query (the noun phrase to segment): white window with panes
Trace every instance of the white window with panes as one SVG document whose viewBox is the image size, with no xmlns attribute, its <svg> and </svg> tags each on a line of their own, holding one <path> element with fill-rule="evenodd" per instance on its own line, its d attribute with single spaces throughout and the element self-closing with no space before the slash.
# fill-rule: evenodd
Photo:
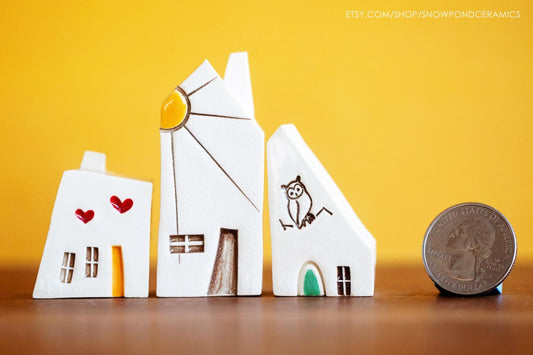
<svg viewBox="0 0 533 355">
<path fill-rule="evenodd" d="M 204 253 L 204 235 L 172 235 L 169 237 L 170 247 L 170 254 L 193 253 Z"/>
<path fill-rule="evenodd" d="M 74 267 L 75 263 L 75 253 L 67 252 L 65 252 L 64 255 L 61 268 L 60 275 L 60 282 L 63 283 L 71 283 L 73 276 Z"/>
<path fill-rule="evenodd" d="M 351 295 L 351 278 L 350 267 L 348 266 L 337 266 L 337 281 L 338 295 L 347 296 Z"/>
<path fill-rule="evenodd" d="M 86 254 L 86 267 L 85 276 L 88 278 L 96 278 L 98 273 L 99 252 L 98 247 L 87 247 Z"/>
</svg>

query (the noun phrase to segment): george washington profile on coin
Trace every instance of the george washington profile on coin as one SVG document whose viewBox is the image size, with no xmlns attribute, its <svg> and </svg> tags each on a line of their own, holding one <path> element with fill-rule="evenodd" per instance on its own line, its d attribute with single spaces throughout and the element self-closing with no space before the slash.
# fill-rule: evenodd
<svg viewBox="0 0 533 355">
<path fill-rule="evenodd" d="M 500 285 L 512 269 L 516 256 L 516 239 L 514 231 L 508 220 L 498 210 L 481 203 L 469 202 L 452 206 L 443 211 L 432 221 L 425 234 L 422 249 L 423 260 L 426 271 L 437 287 L 441 290 L 461 295 L 479 295 L 489 293 Z"/>
<path fill-rule="evenodd" d="M 451 257 L 450 266 L 444 270 L 451 278 L 463 281 L 467 281 L 480 280 L 484 273 L 484 269 L 480 268 L 481 262 L 491 256 L 493 247 L 495 243 L 496 232 L 493 226 L 489 223 L 487 223 L 481 219 L 474 217 L 462 223 L 449 234 L 449 240 L 446 246 L 446 251 Z"/>
</svg>

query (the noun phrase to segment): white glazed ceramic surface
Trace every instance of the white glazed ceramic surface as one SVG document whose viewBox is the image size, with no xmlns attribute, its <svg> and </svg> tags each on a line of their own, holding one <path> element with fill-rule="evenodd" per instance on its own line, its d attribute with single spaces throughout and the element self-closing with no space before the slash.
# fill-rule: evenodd
<svg viewBox="0 0 533 355">
<path fill-rule="evenodd" d="M 117 270 L 122 269 L 123 291 L 125 297 L 148 297 L 151 199 L 152 183 L 107 174 L 105 170 L 105 155 L 100 153 L 86 152 L 79 170 L 65 171 L 59 187 L 48 234 L 33 294 L 35 298 L 113 297 L 113 265 L 112 248 L 116 247 L 122 250 L 122 264 Z M 63 266 L 65 253 L 75 254 L 73 266 Z M 96 248 L 98 256 L 93 256 L 94 249 L 89 252 L 87 248 Z M 72 275 L 68 281 L 68 272 Z"/>
<path fill-rule="evenodd" d="M 359 219 L 340 190 L 300 135 L 294 125 L 282 125 L 267 142 L 268 179 L 271 235 L 272 241 L 272 266 L 274 294 L 278 296 L 290 296 L 305 295 L 305 277 L 310 275 L 317 287 L 316 295 L 337 296 L 372 296 L 374 291 L 376 252 L 376 241 Z"/>
<path fill-rule="evenodd" d="M 232 53 L 227 66 L 226 77 L 222 80 L 207 60 L 187 78 L 177 89 L 190 105 L 189 114 L 181 124 L 173 129 L 161 129 L 161 202 L 158 248 L 157 297 L 184 297 L 238 295 L 260 295 L 262 288 L 262 272 L 263 250 L 262 217 L 264 173 L 264 134 L 253 115 L 253 105 L 247 53 Z"/>
</svg>

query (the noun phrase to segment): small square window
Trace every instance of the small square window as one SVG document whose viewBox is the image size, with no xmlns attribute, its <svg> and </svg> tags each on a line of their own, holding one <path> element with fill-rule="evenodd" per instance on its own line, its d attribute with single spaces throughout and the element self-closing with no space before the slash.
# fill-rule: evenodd
<svg viewBox="0 0 533 355">
<path fill-rule="evenodd" d="M 204 253 L 204 235 L 172 235 L 169 237 L 170 245 L 170 254 L 191 253 Z"/>
<path fill-rule="evenodd" d="M 351 278 L 350 267 L 346 266 L 337 266 L 337 281 L 338 295 L 347 296 L 351 295 Z"/>
</svg>

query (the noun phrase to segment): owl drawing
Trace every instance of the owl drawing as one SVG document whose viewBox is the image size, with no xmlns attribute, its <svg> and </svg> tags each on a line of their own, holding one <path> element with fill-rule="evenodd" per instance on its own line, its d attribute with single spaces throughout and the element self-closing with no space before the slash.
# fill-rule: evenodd
<svg viewBox="0 0 533 355">
<path fill-rule="evenodd" d="M 311 212 L 312 204 L 312 200 L 305 186 L 301 181 L 300 175 L 296 179 L 290 182 L 286 185 L 282 185 L 281 188 L 284 189 L 288 203 L 287 207 L 289 215 L 299 230 L 307 224 L 311 224 L 316 217 Z"/>
</svg>

